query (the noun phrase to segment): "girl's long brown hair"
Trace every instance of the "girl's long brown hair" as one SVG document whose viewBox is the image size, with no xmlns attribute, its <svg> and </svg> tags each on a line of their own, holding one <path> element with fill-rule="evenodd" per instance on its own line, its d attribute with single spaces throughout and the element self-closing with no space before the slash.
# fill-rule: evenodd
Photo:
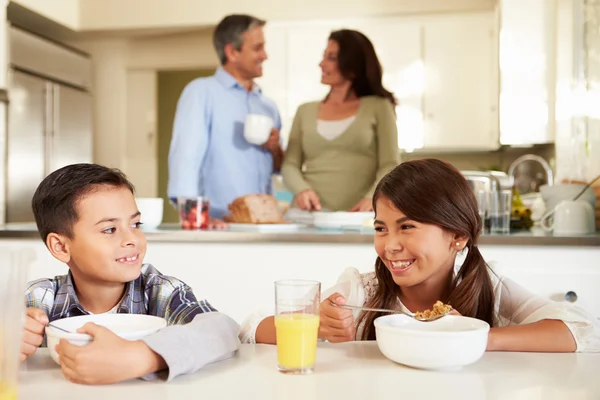
<svg viewBox="0 0 600 400">
<path fill-rule="evenodd" d="M 477 241 L 481 231 L 482 222 L 478 212 L 478 205 L 472 190 L 463 175 L 452 165 L 436 159 L 425 159 L 405 162 L 399 165 L 382 179 L 377 186 L 373 198 L 373 207 L 376 212 L 376 200 L 382 198 L 388 199 L 409 218 L 417 222 L 436 225 L 449 232 L 468 238 L 467 244 L 468 254 L 462 266 L 453 280 L 453 287 L 448 298 L 439 300 L 451 305 L 462 315 L 477 318 L 486 322 L 493 326 L 494 318 L 494 293 L 488 267 L 477 246 Z M 397 306 L 397 298 L 401 290 L 396 284 L 382 260 L 378 256 L 375 266 L 375 272 L 379 284 L 374 295 L 367 304 L 366 307 L 390 309 Z M 364 312 L 358 318 L 357 325 L 365 324 L 360 340 L 375 340 L 374 320 L 384 313 Z"/>
</svg>

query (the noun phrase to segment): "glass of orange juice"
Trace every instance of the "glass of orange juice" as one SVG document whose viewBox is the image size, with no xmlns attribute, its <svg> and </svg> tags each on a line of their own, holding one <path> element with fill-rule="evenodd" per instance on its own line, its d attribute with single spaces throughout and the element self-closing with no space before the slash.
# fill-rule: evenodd
<svg viewBox="0 0 600 400">
<path fill-rule="evenodd" d="M 19 361 L 23 324 L 25 282 L 28 264 L 33 258 L 33 254 L 25 250 L 0 249 L 0 380 L 0 400 L 17 400 L 17 381 L 19 369 Z"/>
<path fill-rule="evenodd" d="M 284 280 L 275 282 L 275 297 L 276 301 L 275 322 L 279 372 L 291 374 L 304 374 L 311 373 L 314 369 L 315 364 L 319 323 L 319 310 L 321 286 L 319 281 L 299 280 Z"/>
</svg>

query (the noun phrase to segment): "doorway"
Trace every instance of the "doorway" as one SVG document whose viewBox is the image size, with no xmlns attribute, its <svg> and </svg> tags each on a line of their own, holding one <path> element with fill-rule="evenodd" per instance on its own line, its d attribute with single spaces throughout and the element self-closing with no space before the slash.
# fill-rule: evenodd
<svg viewBox="0 0 600 400">
<path fill-rule="evenodd" d="M 157 78 L 157 115 L 158 137 L 158 191 L 160 195 L 164 200 L 164 210 L 163 223 L 178 223 L 178 217 L 177 210 L 171 205 L 167 196 L 168 172 L 168 157 L 172 135 L 173 122 L 179 97 L 186 85 L 196 78 L 211 76 L 216 72 L 214 68 L 210 69 L 180 70 L 170 70 L 158 71 Z"/>
</svg>

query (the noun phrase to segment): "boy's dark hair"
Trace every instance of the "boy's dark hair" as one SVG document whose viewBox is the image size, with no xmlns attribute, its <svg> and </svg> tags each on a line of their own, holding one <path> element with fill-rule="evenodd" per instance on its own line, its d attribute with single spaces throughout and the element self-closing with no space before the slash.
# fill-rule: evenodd
<svg viewBox="0 0 600 400">
<path fill-rule="evenodd" d="M 115 188 L 126 188 L 135 193 L 134 187 L 120 170 L 111 168 L 96 164 L 79 163 L 66 166 L 51 173 L 39 184 L 32 198 L 32 207 L 36 224 L 42 240 L 46 243 L 47 235 L 53 232 L 73 239 L 73 226 L 78 221 L 77 204 L 83 197 L 97 190 L 102 186 L 111 186 Z"/>
</svg>

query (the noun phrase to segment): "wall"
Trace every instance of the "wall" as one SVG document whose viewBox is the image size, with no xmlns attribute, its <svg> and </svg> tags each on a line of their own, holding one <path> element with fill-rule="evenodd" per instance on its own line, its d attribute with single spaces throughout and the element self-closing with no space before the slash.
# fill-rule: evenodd
<svg viewBox="0 0 600 400">
<path fill-rule="evenodd" d="M 80 0 L 10 0 L 21 5 L 41 15 L 67 27 L 76 31 L 80 26 Z"/>
<path fill-rule="evenodd" d="M 8 67 L 7 63 L 8 51 L 7 46 L 8 42 L 7 33 L 7 27 L 6 14 L 7 10 L 8 0 L 0 0 L 0 88 L 6 88 L 7 82 L 7 71 Z"/>
<path fill-rule="evenodd" d="M 80 0 L 80 26 L 84 30 L 142 29 L 146 28 L 207 26 L 216 24 L 224 15 L 231 13 L 250 13 L 269 20 L 309 19 L 318 18 L 340 18 L 360 16 L 365 17 L 392 14 L 426 12 L 440 12 L 491 9 L 496 0 L 327 0 L 306 0 L 302 1 L 290 0 L 223 0 L 216 2 L 211 2 L 196 0 L 176 0 L 177 7 L 173 6 L 174 2 L 166 0 Z"/>
<path fill-rule="evenodd" d="M 171 70 L 159 71 L 157 75 L 157 103 L 158 157 L 157 161 L 158 167 L 158 195 L 164 198 L 163 223 L 174 222 L 178 222 L 178 215 L 174 207 L 170 205 L 167 197 L 168 173 L 168 157 L 172 135 L 173 123 L 178 100 L 181 93 L 186 85 L 191 81 L 199 77 L 212 75 L 215 69 L 195 69 L 193 70 L 181 70 L 175 71 Z"/>
<path fill-rule="evenodd" d="M 138 194 L 145 197 L 153 197 L 159 194 L 155 183 L 158 179 L 157 174 L 143 167 L 148 162 L 141 162 L 144 157 L 157 161 L 156 147 L 158 143 L 138 145 L 128 137 L 144 125 L 148 126 L 148 118 L 139 110 L 131 110 L 132 99 L 139 98 L 143 100 L 146 93 L 142 79 L 146 79 L 148 86 L 155 85 L 155 73 L 160 70 L 202 69 L 216 69 L 218 61 L 212 47 L 210 30 L 201 30 L 186 33 L 126 39 L 122 38 L 87 40 L 81 40 L 69 43 L 91 54 L 94 65 L 93 93 L 95 98 L 94 129 L 94 162 L 122 169 L 139 189 Z M 130 84 L 133 75 L 137 81 L 135 85 Z M 130 91 L 140 88 L 137 93 L 128 92 L 128 87 Z"/>
</svg>

